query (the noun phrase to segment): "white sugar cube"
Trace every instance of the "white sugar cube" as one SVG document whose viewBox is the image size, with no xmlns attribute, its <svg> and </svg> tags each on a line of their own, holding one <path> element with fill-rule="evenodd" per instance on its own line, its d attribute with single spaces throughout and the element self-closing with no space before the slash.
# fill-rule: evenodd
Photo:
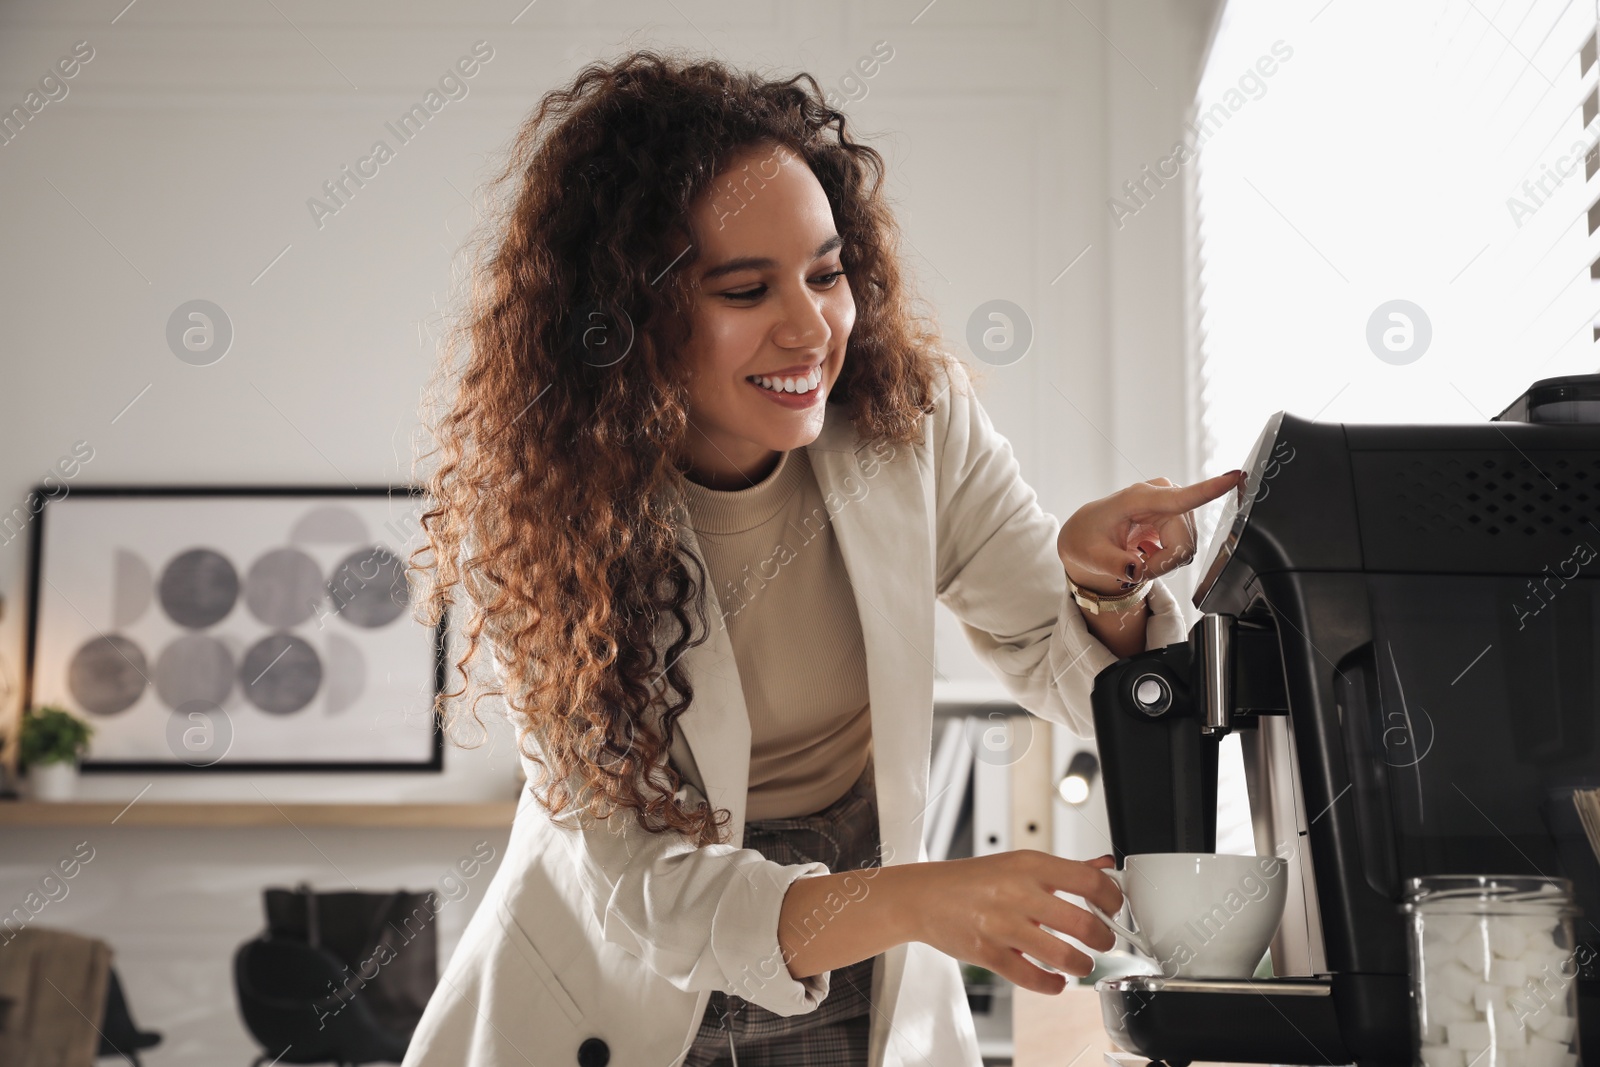
<svg viewBox="0 0 1600 1067">
<path fill-rule="evenodd" d="M 1446 1024 L 1447 1040 L 1450 1047 L 1462 1050 L 1472 1054 L 1482 1053 L 1490 1047 L 1491 1039 L 1489 1023 L 1473 1021 Z"/>
<path fill-rule="evenodd" d="M 1529 1041 L 1524 1057 L 1525 1067 L 1564 1067 L 1569 1053 L 1567 1045 L 1548 1040 L 1535 1035 Z"/>
<path fill-rule="evenodd" d="M 1549 946 L 1539 948 L 1529 947 L 1517 961 L 1523 965 L 1528 975 L 1538 977 L 1557 977 L 1563 965 L 1567 964 L 1568 956 Z"/>
<path fill-rule="evenodd" d="M 1420 1061 L 1426 1067 L 1466 1067 L 1466 1056 L 1464 1052 L 1453 1048 L 1430 1044 L 1425 1044 L 1419 1050 Z"/>
<path fill-rule="evenodd" d="M 1428 1012 L 1430 1020 L 1443 1025 L 1463 1022 L 1478 1021 L 1478 1015 L 1469 1003 L 1445 997 L 1433 997 L 1428 1000 Z"/>
<path fill-rule="evenodd" d="M 1502 1008 L 1506 1006 L 1506 987 L 1496 984 L 1482 983 L 1474 986 L 1473 1004 L 1478 1012 L 1485 1013 L 1489 1010 L 1491 1004 Z"/>
<path fill-rule="evenodd" d="M 1465 935 L 1472 921 L 1470 917 L 1459 915 L 1431 915 L 1426 918 L 1424 925 L 1424 942 L 1456 943 Z"/>
<path fill-rule="evenodd" d="M 1520 987 L 1528 978 L 1528 967 L 1522 959 L 1506 959 L 1496 958 L 1489 961 L 1487 972 L 1488 981 L 1495 985 L 1507 987 Z"/>
<path fill-rule="evenodd" d="M 1491 1004 L 1486 1014 L 1492 1034 L 1493 1044 L 1502 1048 L 1522 1048 L 1526 1043 L 1526 1036 L 1523 1026 L 1518 1023 L 1513 1013 L 1502 1005 Z"/>
<path fill-rule="evenodd" d="M 1535 1018 L 1541 1014 L 1552 1010 L 1547 1001 L 1541 999 L 1530 991 L 1523 989 L 1507 990 L 1506 1005 L 1519 1023 L 1527 1027 L 1532 1025 Z"/>
<path fill-rule="evenodd" d="M 1448 944 L 1437 944 L 1424 947 L 1422 958 L 1422 971 L 1425 976 L 1431 976 L 1450 966 L 1458 965 L 1456 949 L 1456 944 L 1452 942 Z"/>
<path fill-rule="evenodd" d="M 1471 972 L 1480 978 L 1486 977 L 1488 961 L 1492 958 L 1486 932 L 1481 929 L 1474 929 L 1457 944 L 1456 949 L 1457 959 Z"/>
<path fill-rule="evenodd" d="M 1529 1026 L 1537 1035 L 1554 1042 L 1564 1045 L 1572 1040 L 1576 1029 L 1576 1022 L 1574 1018 L 1564 1013 L 1565 1003 L 1548 1005 L 1544 1010 L 1528 1019 Z"/>
<path fill-rule="evenodd" d="M 1424 989 L 1430 989 L 1436 987 L 1439 983 L 1441 975 L 1447 968 L 1460 965 L 1455 962 L 1453 950 L 1447 958 L 1435 952 L 1425 955 L 1422 962 L 1421 973 Z"/>
<path fill-rule="evenodd" d="M 1465 1005 L 1471 1004 L 1475 989 L 1482 980 L 1457 962 L 1453 963 L 1438 970 L 1436 982 L 1430 986 L 1430 992 L 1441 993 L 1445 997 Z"/>
<path fill-rule="evenodd" d="M 1530 980 L 1536 982 L 1556 975 L 1554 958 L 1534 952 L 1526 952 L 1516 961 L 1522 965 L 1523 973 L 1523 981 L 1517 982 L 1517 985 L 1527 985 Z"/>
<path fill-rule="evenodd" d="M 1499 922 L 1515 927 L 1522 932 L 1531 946 L 1553 946 L 1559 926 L 1552 920 L 1536 916 L 1513 916 L 1511 917 L 1502 917 Z"/>
<path fill-rule="evenodd" d="M 1528 937 L 1524 930 L 1514 923 L 1502 919 L 1494 922 L 1491 926 L 1489 934 L 1491 948 L 1497 956 L 1512 959 L 1520 958 L 1528 948 Z"/>
<path fill-rule="evenodd" d="M 1520 996 L 1534 1004 L 1552 1006 L 1559 1014 L 1570 1014 L 1571 1012 L 1566 1003 L 1572 990 L 1573 983 L 1571 979 L 1563 978 L 1555 969 L 1551 971 L 1534 975 L 1521 987 Z"/>
</svg>

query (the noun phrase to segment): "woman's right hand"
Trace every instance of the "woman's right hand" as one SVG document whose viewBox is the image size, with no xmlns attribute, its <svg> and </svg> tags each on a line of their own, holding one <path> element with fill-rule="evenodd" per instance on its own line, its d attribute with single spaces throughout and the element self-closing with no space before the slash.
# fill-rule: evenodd
<svg viewBox="0 0 1600 1067">
<path fill-rule="evenodd" d="M 1123 899 L 1120 887 L 1101 870 L 1114 865 L 1109 855 L 1085 863 L 1034 850 L 1020 850 L 980 857 L 921 863 L 908 901 L 916 927 L 915 938 L 959 960 L 981 966 L 1035 992 L 1057 994 L 1066 986 L 1066 979 L 1030 963 L 1022 954 L 1081 978 L 1094 967 L 1089 956 L 1049 931 L 1065 934 L 1100 952 L 1113 948 L 1116 936 L 1089 911 L 1054 894 L 1059 890 L 1087 899 L 1111 916 L 1120 910 Z"/>
</svg>

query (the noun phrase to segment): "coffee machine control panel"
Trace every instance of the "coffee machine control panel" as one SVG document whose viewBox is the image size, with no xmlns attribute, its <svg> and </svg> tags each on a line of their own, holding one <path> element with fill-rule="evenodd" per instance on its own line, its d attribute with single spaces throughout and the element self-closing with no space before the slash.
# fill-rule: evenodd
<svg viewBox="0 0 1600 1067">
<path fill-rule="evenodd" d="M 1270 484 L 1280 466 L 1292 460 L 1293 448 L 1280 434 L 1285 413 L 1280 411 L 1270 418 L 1251 450 L 1244 465 L 1246 483 L 1227 496 L 1212 539 L 1200 557 L 1201 561 L 1194 599 L 1196 604 L 1200 603 L 1230 559 L 1248 522 L 1255 502 L 1270 490 Z"/>
</svg>

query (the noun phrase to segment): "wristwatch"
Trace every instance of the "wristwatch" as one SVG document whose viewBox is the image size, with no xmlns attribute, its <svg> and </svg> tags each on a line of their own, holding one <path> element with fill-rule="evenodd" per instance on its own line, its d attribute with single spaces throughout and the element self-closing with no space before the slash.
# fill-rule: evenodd
<svg viewBox="0 0 1600 1067">
<path fill-rule="evenodd" d="M 1068 575 L 1067 583 L 1074 600 L 1082 610 L 1093 615 L 1122 613 L 1134 609 L 1144 601 L 1151 588 L 1151 578 L 1146 578 L 1124 594 L 1117 596 L 1101 594 L 1081 588 Z"/>
</svg>

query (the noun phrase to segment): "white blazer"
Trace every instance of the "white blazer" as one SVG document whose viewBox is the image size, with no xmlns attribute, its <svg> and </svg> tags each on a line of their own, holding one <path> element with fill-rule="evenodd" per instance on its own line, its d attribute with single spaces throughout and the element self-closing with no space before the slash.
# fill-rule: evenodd
<svg viewBox="0 0 1600 1067">
<path fill-rule="evenodd" d="M 791 979 L 777 944 L 777 920 L 785 890 L 798 877 L 829 872 L 823 864 L 781 865 L 732 843 L 695 848 L 678 833 L 645 834 L 629 815 L 587 828 L 565 815 L 558 826 L 524 790 L 505 855 L 412 1036 L 403 1067 L 674 1067 L 693 1042 L 712 989 L 723 989 L 785 1016 L 814 1010 L 829 989 L 829 974 Z M 865 446 L 842 412 L 829 407 L 821 434 L 807 449 L 857 601 L 867 661 L 880 835 L 884 864 L 926 860 L 922 842 L 932 735 L 935 597 L 957 615 L 972 646 L 1023 709 L 1089 736 L 1093 678 L 1117 657 L 1091 635 L 1068 590 L 1055 543 L 1061 522 L 1040 508 L 1004 437 L 993 428 L 962 367 L 957 388 L 946 388 L 911 446 Z M 979 1067 L 981 1060 L 957 962 L 923 943 L 889 949 L 879 960 L 872 978 L 871 1067 Z M 673 763 L 689 779 L 678 796 L 730 809 L 734 842 L 743 840 L 751 732 L 727 630 L 712 623 L 709 639 L 683 656 L 695 690 L 673 750 Z M 1147 648 L 1183 641 L 1192 620 L 1159 578 L 1152 586 Z M 714 591 L 707 589 L 709 620 L 721 617 Z M 683 523 L 681 539 L 698 554 L 693 531 Z"/>
</svg>

